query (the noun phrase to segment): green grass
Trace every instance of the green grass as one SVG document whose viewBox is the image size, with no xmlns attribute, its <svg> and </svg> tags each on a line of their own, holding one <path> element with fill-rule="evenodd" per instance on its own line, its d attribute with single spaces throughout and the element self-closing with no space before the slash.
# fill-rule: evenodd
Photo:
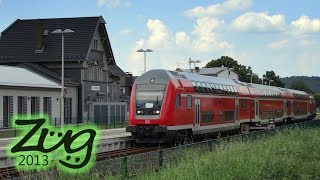
<svg viewBox="0 0 320 180">
<path fill-rule="evenodd" d="M 159 172 L 152 172 L 136 177 L 136 179 L 223 179 L 320 179 L 320 128 L 316 128 L 306 130 L 296 129 L 289 133 L 288 131 L 282 132 L 275 136 L 269 138 L 252 141 L 240 142 L 236 142 L 219 145 L 215 151 L 204 153 L 200 151 L 188 151 L 179 163 L 168 165 Z"/>
<path fill-rule="evenodd" d="M 178 154 L 181 154 L 181 158 L 175 162 L 169 163 L 157 172 L 152 171 L 130 178 L 135 179 L 161 180 L 182 179 L 198 180 L 207 179 L 269 179 L 320 179 L 320 127 L 313 128 L 288 130 L 282 131 L 273 136 L 266 138 L 261 137 L 255 140 L 250 139 L 242 140 L 231 140 L 231 142 L 222 142 L 214 145 L 214 150 L 211 152 L 201 148 L 181 149 Z M 61 173 L 50 175 L 45 174 L 40 178 L 47 179 L 121 179 L 124 177 L 118 176 L 111 176 L 106 173 L 108 169 L 98 172 L 94 172 L 81 175 L 73 176 Z M 35 179 L 33 178 L 25 178 L 28 179 Z"/>
</svg>

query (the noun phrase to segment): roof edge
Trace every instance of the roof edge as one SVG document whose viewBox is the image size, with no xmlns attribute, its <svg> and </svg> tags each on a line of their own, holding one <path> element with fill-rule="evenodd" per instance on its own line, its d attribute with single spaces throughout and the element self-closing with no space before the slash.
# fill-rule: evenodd
<svg viewBox="0 0 320 180">
<path fill-rule="evenodd" d="M 5 29 L 4 29 L 1 33 L 0 40 L 2 36 L 6 31 L 7 31 L 15 24 L 21 19 L 17 19 L 12 23 Z"/>
</svg>

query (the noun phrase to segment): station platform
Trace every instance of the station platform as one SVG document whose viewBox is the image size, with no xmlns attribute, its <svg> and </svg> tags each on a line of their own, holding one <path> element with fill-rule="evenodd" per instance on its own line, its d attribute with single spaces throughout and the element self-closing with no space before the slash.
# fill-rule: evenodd
<svg viewBox="0 0 320 180">
<path fill-rule="evenodd" d="M 114 129 L 100 130 L 100 141 L 97 147 L 97 151 L 100 152 L 104 152 L 122 149 L 130 147 L 134 145 L 133 137 L 132 139 L 131 133 L 126 132 L 124 128 L 116 128 L 118 129 Z M 0 168 L 6 167 L 13 166 L 13 160 L 6 155 L 7 146 L 11 141 L 15 139 L 15 137 L 11 137 L 13 138 L 0 138 Z"/>
</svg>

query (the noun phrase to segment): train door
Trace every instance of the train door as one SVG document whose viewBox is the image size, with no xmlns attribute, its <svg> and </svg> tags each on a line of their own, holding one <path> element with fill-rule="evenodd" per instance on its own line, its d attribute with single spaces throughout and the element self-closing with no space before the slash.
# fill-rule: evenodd
<svg viewBox="0 0 320 180">
<path fill-rule="evenodd" d="M 251 101 L 251 108 L 250 106 L 251 110 L 250 119 L 251 120 L 255 119 L 255 102 L 253 98 Z"/>
<path fill-rule="evenodd" d="M 239 122 L 239 99 L 235 99 L 235 123 Z"/>
<path fill-rule="evenodd" d="M 293 118 L 294 114 L 294 104 L 292 99 L 291 104 L 291 115 Z"/>
<path fill-rule="evenodd" d="M 194 106 L 194 128 L 197 130 L 200 125 L 200 99 L 195 99 Z"/>
<path fill-rule="evenodd" d="M 310 113 L 310 101 L 308 101 L 307 104 L 307 114 L 309 117 Z"/>
<path fill-rule="evenodd" d="M 289 117 L 292 116 L 291 111 L 292 111 L 291 108 L 291 101 L 287 101 L 287 114 Z"/>
<path fill-rule="evenodd" d="M 288 114 L 287 113 L 287 101 L 285 99 L 283 103 L 284 113 L 284 117 L 286 118 Z"/>
<path fill-rule="evenodd" d="M 255 120 L 259 120 L 259 102 L 258 98 L 255 98 Z"/>
</svg>

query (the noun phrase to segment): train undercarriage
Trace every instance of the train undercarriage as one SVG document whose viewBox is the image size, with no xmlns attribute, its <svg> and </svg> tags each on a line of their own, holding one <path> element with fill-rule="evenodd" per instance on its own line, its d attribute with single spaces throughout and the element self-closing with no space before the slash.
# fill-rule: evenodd
<svg viewBox="0 0 320 180">
<path fill-rule="evenodd" d="M 166 126 L 152 125 L 141 125 L 131 126 L 127 127 L 127 132 L 131 132 L 133 137 L 137 143 L 148 144 L 168 144 L 172 143 L 179 144 L 183 144 L 193 142 L 193 140 L 198 138 L 221 137 L 221 134 L 229 135 L 230 134 L 236 134 L 233 132 L 236 132 L 244 134 L 248 134 L 250 131 L 257 130 L 273 129 L 277 126 L 281 126 L 281 125 L 310 120 L 315 118 L 316 114 L 314 114 L 309 116 L 305 119 L 296 120 L 293 118 L 286 118 L 281 122 L 275 122 L 274 119 L 270 119 L 268 124 L 263 125 L 258 122 L 254 122 L 244 123 L 240 125 L 240 128 L 227 131 L 224 131 L 207 134 L 193 135 L 192 129 L 174 130 L 168 130 Z"/>
</svg>

